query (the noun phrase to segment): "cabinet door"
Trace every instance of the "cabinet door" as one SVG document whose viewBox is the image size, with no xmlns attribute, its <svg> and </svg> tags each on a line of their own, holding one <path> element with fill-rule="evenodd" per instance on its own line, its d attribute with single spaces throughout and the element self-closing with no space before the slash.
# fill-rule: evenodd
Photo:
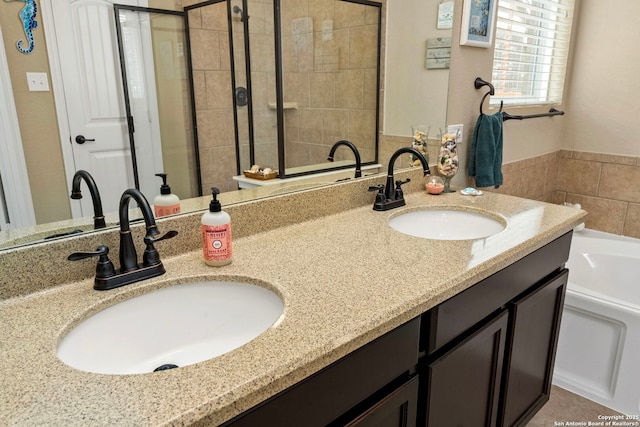
<svg viewBox="0 0 640 427">
<path fill-rule="evenodd" d="M 506 305 L 528 291 L 549 276 L 563 267 L 568 258 L 572 236 L 571 231 L 564 235 L 449 299 L 425 313 L 423 323 L 422 349 L 430 356 L 441 349 L 489 316 L 496 310 Z"/>
<path fill-rule="evenodd" d="M 347 427 L 416 427 L 416 422 L 418 395 L 418 376 L 414 378 L 388 395 L 350 423 L 346 424 Z"/>
<path fill-rule="evenodd" d="M 450 426 L 473 427 L 491 427 L 497 425 L 498 407 L 508 321 L 508 311 L 502 311 L 469 337 L 427 366 L 426 412 L 427 426 L 436 427 Z"/>
<path fill-rule="evenodd" d="M 416 318 L 375 340 L 268 400 L 222 425 L 226 427 L 254 427 L 258 426 L 297 427 L 322 427 L 348 413 L 398 378 L 405 376 L 418 362 L 418 348 L 420 324 L 420 318 Z"/>
<path fill-rule="evenodd" d="M 512 329 L 510 334 L 511 350 L 507 357 L 505 373 L 505 383 L 503 413 L 503 426 L 524 425 L 549 399 L 552 376 L 566 285 L 569 271 L 565 269 L 544 283 L 533 292 L 514 302 L 510 308 L 512 315 Z"/>
</svg>

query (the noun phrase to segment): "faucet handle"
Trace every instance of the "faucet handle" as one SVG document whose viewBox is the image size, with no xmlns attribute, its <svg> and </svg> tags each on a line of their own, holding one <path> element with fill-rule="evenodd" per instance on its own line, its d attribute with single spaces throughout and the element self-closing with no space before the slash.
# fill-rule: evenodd
<svg viewBox="0 0 640 427">
<path fill-rule="evenodd" d="M 385 185 L 381 184 L 377 184 L 379 185 L 367 187 L 369 192 L 377 191 L 376 198 L 375 202 L 384 202 L 385 200 Z"/>
<path fill-rule="evenodd" d="M 377 191 L 374 203 L 374 210 L 384 210 L 382 209 L 386 203 L 385 189 L 385 185 L 379 184 L 375 186 L 370 186 L 368 189 L 369 192 Z"/>
<path fill-rule="evenodd" d="M 157 242 L 163 240 L 169 239 L 174 237 L 178 235 L 178 231 L 172 230 L 157 238 L 150 236 L 146 236 L 144 237 L 144 241 L 146 245 L 152 245 Z"/>
<path fill-rule="evenodd" d="M 73 261 L 80 260 L 92 257 L 99 257 L 99 259 L 96 268 L 96 278 L 107 278 L 115 275 L 115 269 L 111 261 L 108 256 L 109 250 L 108 246 L 101 245 L 93 252 L 75 252 L 70 254 L 67 258 L 68 260 Z"/>
<path fill-rule="evenodd" d="M 403 192 L 401 188 L 401 186 L 411 181 L 408 177 L 405 181 L 400 180 L 396 180 L 395 183 L 396 187 L 395 188 L 395 198 L 396 200 L 403 199 Z"/>
<path fill-rule="evenodd" d="M 155 237 L 148 235 L 144 237 L 144 242 L 146 246 L 143 256 L 143 266 L 150 266 L 157 265 L 161 263 L 159 254 L 154 246 L 155 243 L 160 241 L 172 238 L 178 235 L 178 231 L 172 230 L 159 237 Z"/>
</svg>

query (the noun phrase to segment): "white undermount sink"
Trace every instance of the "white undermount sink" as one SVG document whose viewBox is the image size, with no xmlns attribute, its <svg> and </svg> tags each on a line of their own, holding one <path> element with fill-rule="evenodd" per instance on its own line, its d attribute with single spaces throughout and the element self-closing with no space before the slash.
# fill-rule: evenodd
<svg viewBox="0 0 640 427">
<path fill-rule="evenodd" d="M 58 357 L 67 365 L 83 371 L 106 374 L 136 374 L 189 365 L 216 357 L 244 345 L 263 333 L 278 321 L 284 310 L 283 302 L 277 294 L 263 287 L 245 283 L 218 281 L 207 281 L 195 283 L 175 285 L 132 298 L 109 307 L 86 319 L 68 333 L 61 342 L 57 350 Z"/>
<path fill-rule="evenodd" d="M 466 240 L 484 238 L 498 233 L 506 228 L 504 221 L 485 212 L 447 208 L 434 208 L 430 209 L 415 210 L 393 216 L 387 223 L 394 229 L 402 233 L 421 238 L 440 240 Z"/>
</svg>

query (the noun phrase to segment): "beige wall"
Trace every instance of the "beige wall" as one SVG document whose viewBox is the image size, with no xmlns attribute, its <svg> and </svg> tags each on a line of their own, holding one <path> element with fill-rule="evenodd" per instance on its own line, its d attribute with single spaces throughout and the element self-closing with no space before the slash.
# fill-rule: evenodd
<svg viewBox="0 0 640 427">
<path fill-rule="evenodd" d="M 411 7 L 396 7 L 395 3 L 404 0 L 387 0 L 395 5 L 388 9 L 386 27 L 388 44 L 395 47 L 385 52 L 384 133 L 388 135 L 410 135 L 412 124 L 427 124 L 432 126 L 429 135 L 434 136 L 438 134 L 439 128 L 446 124 L 446 105 L 448 93 L 449 69 L 425 69 L 426 41 L 434 38 L 451 37 L 452 30 L 437 29 L 437 2 L 425 1 L 413 1 Z"/>
<path fill-rule="evenodd" d="M 595 0 L 578 0 L 581 5 L 579 24 L 575 47 L 574 70 L 570 77 L 568 114 L 565 119 L 564 148 L 601 153 L 639 156 L 640 152 L 640 144 L 638 140 L 640 133 L 640 103 L 637 98 L 640 91 L 640 56 L 637 44 L 640 40 L 640 27 L 637 20 L 640 15 L 640 2 L 636 0 L 617 0 L 613 2 L 606 2 Z"/>
<path fill-rule="evenodd" d="M 37 14 L 38 27 L 34 30 L 35 48 L 30 54 L 23 54 L 16 49 L 17 40 L 24 39 L 23 46 L 27 44 L 19 13 L 26 3 L 19 2 L 4 2 L 0 3 L 0 25 L 2 29 L 9 67 L 15 101 L 26 160 L 36 219 L 37 223 L 46 223 L 70 218 L 70 207 L 68 203 L 59 203 L 59 201 L 68 199 L 65 175 L 62 160 L 62 154 L 52 89 L 47 92 L 29 92 L 27 86 L 26 72 L 43 72 L 50 76 L 46 46 L 41 15 Z"/>
</svg>

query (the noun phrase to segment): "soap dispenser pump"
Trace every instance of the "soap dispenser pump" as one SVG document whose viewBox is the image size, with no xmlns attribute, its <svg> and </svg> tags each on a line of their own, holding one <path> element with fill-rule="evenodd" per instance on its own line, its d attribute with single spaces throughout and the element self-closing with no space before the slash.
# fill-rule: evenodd
<svg viewBox="0 0 640 427">
<path fill-rule="evenodd" d="M 204 261 L 207 265 L 214 266 L 223 266 L 231 263 L 232 259 L 232 242 L 231 219 L 228 213 L 224 212 L 221 207 L 221 204 L 217 197 L 220 192 L 218 188 L 212 187 L 212 192 L 213 198 L 210 203 L 209 210 L 203 214 L 201 221 L 201 227 Z"/>
<path fill-rule="evenodd" d="M 154 198 L 154 211 L 155 217 L 160 217 L 180 213 L 180 201 L 177 195 L 171 193 L 171 189 L 169 185 L 167 185 L 167 173 L 159 173 L 154 175 L 162 178 L 163 182 L 160 188 L 160 194 Z"/>
</svg>

